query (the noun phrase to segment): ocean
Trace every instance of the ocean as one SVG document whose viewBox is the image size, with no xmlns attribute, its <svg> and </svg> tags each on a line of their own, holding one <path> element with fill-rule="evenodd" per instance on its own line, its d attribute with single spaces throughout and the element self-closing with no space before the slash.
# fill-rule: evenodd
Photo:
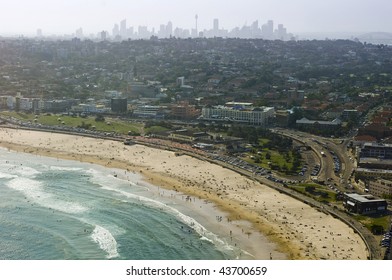
<svg viewBox="0 0 392 280">
<path fill-rule="evenodd" d="M 108 259 L 121 260 L 203 260 L 237 259 L 241 253 L 240 250 L 201 224 L 184 205 L 170 198 L 170 192 L 144 182 L 140 174 L 119 170 L 106 168 L 98 165 L 64 160 L 8 151 L 0 148 L 0 260 L 104 260 Z"/>
</svg>

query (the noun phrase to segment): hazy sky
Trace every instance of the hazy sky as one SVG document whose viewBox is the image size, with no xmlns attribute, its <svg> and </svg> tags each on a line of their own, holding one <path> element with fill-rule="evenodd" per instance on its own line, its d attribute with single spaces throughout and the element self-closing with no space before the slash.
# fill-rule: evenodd
<svg viewBox="0 0 392 280">
<path fill-rule="evenodd" d="M 199 31 L 205 29 L 211 29 L 214 17 L 219 19 L 220 27 L 230 30 L 236 26 L 250 25 L 253 21 L 258 20 L 260 25 L 271 19 L 277 24 L 282 23 L 291 33 L 308 32 L 392 32 L 392 0 L 0 0 L 0 35 L 18 34 L 35 35 L 38 28 L 42 29 L 44 35 L 57 34 L 73 34 L 77 28 L 82 27 L 85 35 L 105 30 L 111 32 L 114 23 L 118 23 L 123 19 L 127 19 L 127 25 L 136 27 L 140 25 L 144 25 L 158 29 L 160 24 L 172 21 L 174 27 L 180 27 L 189 29 L 195 27 L 195 15 L 198 14 L 198 21 Z"/>
</svg>

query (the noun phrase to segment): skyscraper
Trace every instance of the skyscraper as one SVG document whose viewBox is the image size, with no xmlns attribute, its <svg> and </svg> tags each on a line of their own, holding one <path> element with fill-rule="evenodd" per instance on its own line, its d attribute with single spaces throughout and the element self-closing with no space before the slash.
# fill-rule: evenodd
<svg viewBox="0 0 392 280">
<path fill-rule="evenodd" d="M 213 22 L 213 36 L 219 36 L 219 21 L 218 19 L 214 19 Z"/>
<path fill-rule="evenodd" d="M 283 24 L 279 24 L 278 27 L 277 31 L 277 35 L 278 39 L 284 40 L 287 36 L 287 32 L 286 28 L 284 28 Z"/>
<path fill-rule="evenodd" d="M 274 29 L 273 31 L 274 25 L 273 20 L 269 20 L 267 23 L 268 29 L 267 27 L 268 35 L 272 37 L 273 35 L 273 33 Z"/>
<path fill-rule="evenodd" d="M 112 30 L 112 36 L 115 37 L 119 35 L 120 33 L 119 27 L 118 24 L 115 24 Z"/>
<path fill-rule="evenodd" d="M 43 34 L 42 29 L 37 29 L 37 33 L 36 31 L 37 37 L 39 37 L 39 38 L 43 36 Z"/>
<path fill-rule="evenodd" d="M 259 35 L 259 25 L 257 20 L 254 22 L 253 22 L 250 28 L 251 36 L 253 38 L 255 38 L 259 37 L 260 33 Z"/>
<path fill-rule="evenodd" d="M 80 28 L 76 30 L 75 35 L 77 38 L 83 38 L 84 37 L 83 33 L 83 29 L 81 28 Z"/>
<path fill-rule="evenodd" d="M 121 21 L 120 24 L 120 35 L 122 38 L 126 38 L 127 36 L 127 30 L 126 23 L 126 19 L 125 19 Z"/>
<path fill-rule="evenodd" d="M 100 34 L 101 39 L 102 41 L 106 41 L 107 39 L 107 32 L 106 31 L 102 31 Z"/>
<path fill-rule="evenodd" d="M 166 35 L 167 37 L 171 37 L 173 33 L 173 25 L 171 21 L 169 21 L 166 27 Z"/>
<path fill-rule="evenodd" d="M 274 24 L 272 20 L 269 20 L 266 24 L 262 25 L 262 37 L 268 39 L 272 39 L 273 37 L 273 32 L 274 32 L 273 28 Z"/>
<path fill-rule="evenodd" d="M 213 22 L 213 29 L 214 31 L 218 31 L 219 29 L 219 19 L 214 19 Z"/>
<path fill-rule="evenodd" d="M 196 33 L 198 33 L 198 16 L 196 13 L 195 18 L 195 25 Z"/>
</svg>

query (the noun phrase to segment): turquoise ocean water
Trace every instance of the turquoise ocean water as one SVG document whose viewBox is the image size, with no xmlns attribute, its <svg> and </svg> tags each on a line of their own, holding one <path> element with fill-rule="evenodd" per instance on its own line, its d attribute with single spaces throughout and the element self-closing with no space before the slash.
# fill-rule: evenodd
<svg viewBox="0 0 392 280">
<path fill-rule="evenodd" d="M 143 260 L 147 259 L 160 260 L 234 259 L 238 253 L 215 234 L 207 230 L 195 220 L 166 202 L 148 195 L 148 185 L 142 182 L 140 175 L 118 170 L 109 169 L 92 164 L 61 160 L 8 151 L 0 148 L 0 260 L 33 260 L 126 259 Z"/>
</svg>

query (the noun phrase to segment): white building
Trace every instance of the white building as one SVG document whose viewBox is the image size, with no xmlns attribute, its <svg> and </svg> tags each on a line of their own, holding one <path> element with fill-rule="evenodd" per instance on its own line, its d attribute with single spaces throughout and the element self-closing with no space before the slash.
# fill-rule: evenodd
<svg viewBox="0 0 392 280">
<path fill-rule="evenodd" d="M 105 98 L 109 99 L 116 98 L 121 98 L 122 96 L 122 92 L 117 91 L 113 90 L 109 90 L 105 91 Z"/>
<path fill-rule="evenodd" d="M 20 105 L 19 109 L 22 111 L 28 111 L 32 110 L 33 106 L 32 105 L 32 100 L 29 98 L 20 98 Z"/>
<path fill-rule="evenodd" d="M 139 105 L 133 112 L 133 116 L 135 117 L 144 118 L 164 118 L 165 114 L 165 109 L 166 111 L 167 107 L 163 106 Z"/>
<path fill-rule="evenodd" d="M 253 125 L 258 125 L 265 126 L 269 123 L 271 119 L 275 117 L 275 111 L 273 107 L 262 107 L 241 109 L 237 109 L 234 107 L 218 106 L 213 107 L 206 107 L 202 108 L 202 114 L 201 118 L 206 120 L 223 121 L 230 121 L 248 124 Z"/>
<path fill-rule="evenodd" d="M 176 82 L 178 86 L 183 87 L 185 84 L 185 77 L 178 77 L 176 81 Z"/>
<path fill-rule="evenodd" d="M 81 113 L 95 114 L 98 113 L 106 113 L 110 111 L 110 109 L 105 107 L 104 105 L 90 104 L 79 104 L 75 106 L 72 106 L 71 111 Z"/>
</svg>

